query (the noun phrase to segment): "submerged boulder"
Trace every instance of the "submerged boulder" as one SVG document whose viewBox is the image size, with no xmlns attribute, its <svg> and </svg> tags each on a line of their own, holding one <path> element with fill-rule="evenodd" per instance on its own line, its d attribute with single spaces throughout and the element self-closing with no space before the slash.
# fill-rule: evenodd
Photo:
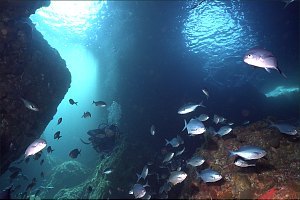
<svg viewBox="0 0 300 200">
<path fill-rule="evenodd" d="M 3 174 L 11 162 L 23 155 L 28 145 L 41 135 L 47 125 L 52 119 L 57 110 L 57 107 L 64 97 L 70 86 L 71 78 L 69 70 L 67 69 L 65 61 L 61 58 L 58 52 L 50 46 L 40 33 L 36 30 L 29 17 L 32 14 L 39 8 L 43 6 L 48 6 L 50 1 L 27 1 L 5 0 L 0 2 L 0 103 L 0 150 L 1 154 L 0 159 L 0 174 Z M 30 101 L 36 105 L 39 111 L 34 111 L 26 108 L 21 98 Z"/>
</svg>

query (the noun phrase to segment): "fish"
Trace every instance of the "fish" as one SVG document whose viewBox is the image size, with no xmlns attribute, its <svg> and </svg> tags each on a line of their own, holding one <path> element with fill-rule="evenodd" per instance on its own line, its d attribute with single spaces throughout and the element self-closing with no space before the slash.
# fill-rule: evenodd
<svg viewBox="0 0 300 200">
<path fill-rule="evenodd" d="M 209 97 L 209 94 L 207 88 L 203 88 L 202 91 L 206 96 L 208 100 Z"/>
<path fill-rule="evenodd" d="M 203 122 L 204 121 L 208 120 L 209 118 L 209 116 L 205 114 L 201 114 L 197 119 Z"/>
<path fill-rule="evenodd" d="M 7 169 L 11 172 L 16 172 L 17 171 L 22 172 L 22 169 L 14 166 L 12 166 Z"/>
<path fill-rule="evenodd" d="M 41 178 L 45 179 L 44 178 L 44 173 L 42 171 L 40 174 Z"/>
<path fill-rule="evenodd" d="M 38 107 L 33 103 L 23 98 L 20 98 L 23 102 L 26 108 L 27 108 L 33 111 L 37 111 L 35 112 L 39 111 Z"/>
<path fill-rule="evenodd" d="M 178 134 L 177 137 L 172 138 L 172 140 L 168 141 L 169 140 L 165 139 L 166 143 L 166 147 L 169 143 L 172 147 L 178 147 L 179 145 L 184 143 L 184 142 L 180 136 Z"/>
<path fill-rule="evenodd" d="M 172 185 L 176 185 L 176 184 L 180 183 L 186 179 L 187 175 L 184 171 L 174 171 L 172 172 L 171 172 L 169 177 L 167 181 L 168 182 L 172 184 Z"/>
<path fill-rule="evenodd" d="M 245 121 L 241 124 L 244 125 L 246 125 L 250 123 L 250 121 Z"/>
<path fill-rule="evenodd" d="M 46 147 L 47 143 L 45 140 L 40 138 L 41 139 L 37 139 L 28 146 L 25 152 L 25 156 L 24 158 L 25 160 L 28 156 L 33 155 L 34 155 L 39 152 Z"/>
<path fill-rule="evenodd" d="M 11 185 L 7 187 L 0 192 L 0 199 L 11 199 L 11 196 L 13 185 Z"/>
<path fill-rule="evenodd" d="M 240 157 L 237 157 L 234 162 L 235 165 L 241 167 L 247 167 L 256 166 L 256 160 L 246 160 Z"/>
<path fill-rule="evenodd" d="M 204 103 L 202 102 L 198 104 L 190 103 L 188 103 L 184 105 L 178 109 L 178 114 L 185 114 L 189 113 L 193 111 L 198 107 L 200 106 L 202 107 L 206 107 L 202 104 Z"/>
<path fill-rule="evenodd" d="M 145 180 L 148 174 L 149 170 L 148 171 L 148 167 L 149 166 L 145 165 L 141 173 L 142 174 L 136 174 L 138 178 L 137 182 L 140 182 L 138 181 L 142 178 Z"/>
<path fill-rule="evenodd" d="M 50 153 L 52 153 L 54 151 L 51 146 L 48 146 L 47 148 L 47 152 Z"/>
<path fill-rule="evenodd" d="M 285 4 L 284 9 L 293 2 L 296 0 L 283 0 L 283 1 Z"/>
<path fill-rule="evenodd" d="M 179 156 L 180 155 L 185 151 L 185 146 L 183 149 L 177 152 L 176 152 L 175 156 Z"/>
<path fill-rule="evenodd" d="M 277 61 L 273 54 L 269 51 L 264 49 L 258 48 L 253 48 L 249 50 L 248 50 L 244 56 L 243 60 L 246 63 L 253 66 L 263 68 L 268 72 L 270 73 L 270 69 L 276 69 L 283 77 L 287 78 L 285 74 L 281 71 L 277 65 Z"/>
<path fill-rule="evenodd" d="M 78 103 L 79 102 L 75 102 L 73 99 L 69 99 L 69 103 L 72 105 L 75 105 L 73 104 L 77 105 Z"/>
<path fill-rule="evenodd" d="M 173 152 L 169 152 L 165 157 L 163 161 L 163 163 L 168 162 L 173 158 L 174 154 Z"/>
<path fill-rule="evenodd" d="M 16 171 L 14 172 L 9 176 L 11 180 L 17 178 L 18 174 L 19 176 L 20 171 Z"/>
<path fill-rule="evenodd" d="M 276 128 L 282 133 L 289 135 L 296 135 L 297 133 L 296 127 L 289 124 L 284 123 L 280 123 L 276 124 L 270 120 L 267 120 L 271 123 L 270 127 L 274 127 Z"/>
<path fill-rule="evenodd" d="M 54 139 L 60 140 L 58 139 L 62 137 L 61 135 L 60 137 L 60 131 L 57 131 L 54 135 Z"/>
<path fill-rule="evenodd" d="M 155 135 L 156 130 L 154 125 L 151 125 L 150 129 L 150 133 L 151 135 Z"/>
<path fill-rule="evenodd" d="M 148 182 L 144 185 L 138 184 L 134 184 L 133 189 L 132 189 L 134 197 L 136 198 L 140 198 L 144 197 L 144 196 L 146 193 L 145 187 L 149 186 L 148 183 Z"/>
<path fill-rule="evenodd" d="M 223 126 L 219 129 L 220 130 L 215 133 L 221 137 L 225 135 L 226 135 L 232 131 L 232 128 L 229 126 Z"/>
<path fill-rule="evenodd" d="M 84 118 L 91 117 L 91 113 L 87 111 L 86 113 L 85 111 L 81 118 Z"/>
<path fill-rule="evenodd" d="M 37 160 L 41 157 L 42 153 L 42 151 L 39 152 L 34 155 L 33 154 L 33 159 L 36 160 Z"/>
<path fill-rule="evenodd" d="M 81 152 L 81 150 L 80 150 L 76 148 L 77 149 L 72 149 L 74 150 L 70 151 L 69 156 L 74 159 L 75 157 L 76 159 Z"/>
<path fill-rule="evenodd" d="M 205 161 L 205 159 L 203 157 L 199 156 L 195 156 L 193 157 L 187 161 L 187 165 L 188 164 L 194 167 L 201 166 Z"/>
<path fill-rule="evenodd" d="M 103 170 L 103 173 L 106 174 L 110 174 L 114 171 L 112 170 L 113 169 L 107 168 Z"/>
<path fill-rule="evenodd" d="M 36 182 L 30 182 L 32 183 L 28 184 L 25 191 L 28 192 L 26 191 L 31 191 L 32 189 L 36 184 Z"/>
<path fill-rule="evenodd" d="M 219 116 L 215 114 L 213 118 L 214 123 L 216 124 L 224 122 L 224 121 L 227 119 L 221 116 Z"/>
<path fill-rule="evenodd" d="M 41 165 L 44 163 L 44 159 L 43 158 L 40 162 L 40 166 Z"/>
<path fill-rule="evenodd" d="M 206 130 L 204 125 L 200 120 L 196 119 L 194 119 L 192 118 L 187 125 L 186 120 L 184 120 L 185 125 L 182 131 L 185 131 L 183 130 L 187 129 L 189 135 L 192 135 L 190 136 L 201 134 L 205 132 Z"/>
<path fill-rule="evenodd" d="M 57 125 L 58 125 L 62 122 L 62 118 L 61 116 L 58 120 Z"/>
<path fill-rule="evenodd" d="M 92 105 L 93 104 L 97 105 L 95 106 L 105 107 L 108 105 L 103 101 L 93 101 Z"/>
<path fill-rule="evenodd" d="M 222 178 L 221 174 L 216 171 L 213 170 L 209 168 L 202 170 L 200 173 L 196 172 L 197 173 L 197 177 L 202 179 L 205 183 L 216 182 L 222 179 Z"/>
<path fill-rule="evenodd" d="M 247 145 L 239 148 L 238 150 L 234 151 L 229 151 L 229 157 L 236 155 L 237 155 L 247 160 L 259 159 L 265 156 L 267 152 L 259 147 Z"/>
</svg>

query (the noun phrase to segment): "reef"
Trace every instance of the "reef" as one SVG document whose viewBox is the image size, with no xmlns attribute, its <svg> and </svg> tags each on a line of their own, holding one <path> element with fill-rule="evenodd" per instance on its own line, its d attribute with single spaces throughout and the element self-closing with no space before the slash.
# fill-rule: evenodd
<svg viewBox="0 0 300 200">
<path fill-rule="evenodd" d="M 300 178 L 299 174 L 300 168 L 300 147 L 299 136 L 290 136 L 282 134 L 276 129 L 269 127 L 269 124 L 263 121 L 260 121 L 246 126 L 234 128 L 228 137 L 222 138 L 208 137 L 207 142 L 202 147 L 197 149 L 194 155 L 200 155 L 206 158 L 206 163 L 198 168 L 188 167 L 188 176 L 181 191 L 180 198 L 187 199 L 187 198 L 196 199 L 259 199 L 300 199 Z M 228 154 L 228 150 L 235 150 L 244 145 L 252 145 L 262 147 L 267 153 L 266 158 L 259 159 L 255 167 L 241 168 L 233 164 L 235 158 L 229 158 Z M 199 171 L 207 167 L 209 167 L 221 173 L 223 177 L 221 181 L 214 183 L 205 183 L 196 177 L 196 170 Z"/>
<path fill-rule="evenodd" d="M 45 196 L 57 199 L 58 197 L 63 198 L 59 194 L 68 189 L 76 186 L 77 188 L 78 183 L 82 183 L 86 179 L 89 172 L 80 162 L 74 161 L 66 161 L 52 169 L 51 175 L 49 179 L 49 181 L 46 187 L 53 187 L 53 189 L 48 190 L 44 190 L 40 195 L 41 197 Z M 78 198 L 74 196 L 77 193 L 72 193 L 71 199 Z"/>
<path fill-rule="evenodd" d="M 22 155 L 29 144 L 39 137 L 56 112 L 59 104 L 70 86 L 71 76 L 65 62 L 56 50 L 52 48 L 39 32 L 38 32 L 29 18 L 37 9 L 50 4 L 50 1 L 30 1 L 2 0 L 0 3 L 0 99 L 1 102 L 0 107 L 0 153 L 1 157 L 0 164 L 0 173 L 3 174 L 11 163 Z M 38 107 L 39 111 L 34 111 L 26 108 L 21 98 L 25 99 L 33 103 Z"/>
</svg>

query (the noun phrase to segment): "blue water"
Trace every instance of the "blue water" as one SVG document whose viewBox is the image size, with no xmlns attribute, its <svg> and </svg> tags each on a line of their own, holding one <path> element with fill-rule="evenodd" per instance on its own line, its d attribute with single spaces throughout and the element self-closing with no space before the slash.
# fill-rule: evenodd
<svg viewBox="0 0 300 200">
<path fill-rule="evenodd" d="M 102 1 L 52 1 L 49 7 L 40 9 L 30 18 L 51 46 L 56 49 L 65 61 L 72 77 L 71 86 L 59 106 L 53 120 L 49 123 L 42 136 L 55 151 L 50 155 L 45 153 L 41 156 L 59 163 L 71 159 L 68 154 L 74 148 L 82 149 L 82 154 L 76 159 L 93 171 L 100 156 L 91 146 L 81 143 L 79 138 L 87 140 L 87 131 L 98 127 L 100 123 L 108 121 L 109 110 L 92 105 L 93 100 L 103 100 L 110 105 L 115 101 L 121 105 L 122 115 L 119 125 L 123 132 L 134 135 L 135 142 L 147 145 L 155 151 L 165 144 L 164 138 L 171 138 L 184 126 L 183 117 L 177 115 L 178 108 L 188 102 L 199 102 L 203 100 L 207 108 L 206 115 L 220 114 L 238 123 L 248 120 L 258 120 L 268 115 L 259 108 L 261 96 L 248 98 L 247 94 L 266 94 L 279 87 L 293 88 L 299 91 L 300 60 L 299 41 L 299 2 L 295 2 L 285 9 L 283 2 L 251 1 L 212 1 L 206 0 L 194 9 L 189 8 L 196 3 L 192 1 Z M 285 79 L 275 70 L 269 73 L 262 69 L 254 69 L 243 62 L 244 53 L 249 49 L 258 46 L 271 50 L 278 60 L 279 66 L 289 79 Z M 22 164 L 24 173 L 31 177 L 39 176 L 40 168 L 36 165 L 37 161 Z M 299 111 L 291 107 L 295 111 L 288 116 L 281 112 L 280 107 L 275 107 L 272 112 L 290 119 L 299 119 Z M 149 129 L 152 124 L 156 125 L 159 135 L 157 139 L 149 139 Z M 63 137 L 59 141 L 53 140 L 53 135 L 58 129 Z M 201 89 L 207 87 L 211 97 L 207 101 Z M 85 111 L 91 112 L 92 118 L 85 119 L 81 117 Z M 50 161 L 44 164 L 44 171 L 50 170 L 53 166 Z M 78 106 L 69 104 L 70 97 L 79 102 Z M 198 145 L 201 141 L 189 141 L 185 144 Z M 56 124 L 59 117 L 64 118 L 61 125 Z M 7 184 L 7 173 L 2 178 Z"/>
</svg>

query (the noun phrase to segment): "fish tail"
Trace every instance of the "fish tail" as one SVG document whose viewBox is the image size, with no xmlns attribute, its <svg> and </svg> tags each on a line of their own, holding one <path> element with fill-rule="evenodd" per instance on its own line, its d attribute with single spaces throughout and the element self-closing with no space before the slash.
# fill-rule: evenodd
<svg viewBox="0 0 300 200">
<path fill-rule="evenodd" d="M 96 104 L 95 103 L 94 99 L 92 104 Z"/>
<path fill-rule="evenodd" d="M 185 124 L 183 130 L 181 131 L 184 131 L 187 127 L 187 123 L 185 119 L 184 122 Z"/>
<path fill-rule="evenodd" d="M 78 102 L 74 102 L 75 105 L 78 105 Z"/>
<path fill-rule="evenodd" d="M 167 140 L 167 139 L 165 139 L 166 143 L 165 147 L 166 146 L 171 143 L 170 142 L 170 141 Z"/>
<path fill-rule="evenodd" d="M 287 78 L 287 76 L 281 71 L 279 67 L 276 67 L 276 68 L 281 75 L 285 78 Z"/>
<path fill-rule="evenodd" d="M 138 178 L 137 182 L 139 182 L 140 178 L 141 180 L 141 175 L 143 174 L 140 174 L 136 173 L 136 174 Z"/>
<path fill-rule="evenodd" d="M 205 107 L 207 106 L 203 105 L 203 101 L 202 100 L 199 104 L 199 106 L 206 108 Z M 208 98 L 208 97 L 207 96 L 207 98 Z"/>
<path fill-rule="evenodd" d="M 229 150 L 229 152 L 228 156 L 231 157 L 235 155 L 234 151 Z"/>
</svg>

